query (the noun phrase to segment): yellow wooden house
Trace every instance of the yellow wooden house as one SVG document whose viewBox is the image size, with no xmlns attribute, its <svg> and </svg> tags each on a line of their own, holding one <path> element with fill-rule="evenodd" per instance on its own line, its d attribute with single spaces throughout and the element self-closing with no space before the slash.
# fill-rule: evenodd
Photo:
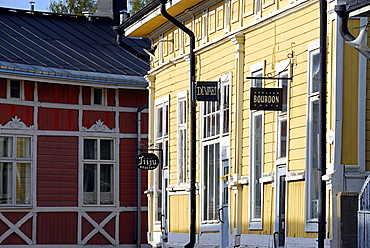
<svg viewBox="0 0 370 248">
<path fill-rule="evenodd" d="M 367 61 L 353 47 L 346 45 L 338 30 L 340 24 L 338 16 L 334 9 L 336 2 L 327 2 L 325 41 L 326 39 L 326 72 L 320 71 L 320 5 L 318 0 L 165 0 L 153 2 L 119 26 L 119 35 L 150 38 L 153 44 L 151 51 L 146 51 L 151 57 L 151 69 L 146 77 L 149 83 L 149 148 L 161 157 L 161 166 L 149 172 L 148 199 L 149 223 L 148 242 L 155 247 L 317 247 L 319 232 L 319 196 L 321 179 L 325 182 L 324 195 L 324 247 L 351 247 L 343 244 L 357 244 L 356 223 L 349 224 L 357 210 L 357 196 L 370 169 L 367 126 L 370 120 L 365 118 L 370 108 L 366 98 L 366 86 Z M 322 176 L 319 170 L 319 93 L 321 73 L 326 74 L 325 166 L 327 172 Z M 193 101 L 199 82 L 217 82 L 218 101 Z M 274 110 L 263 108 L 272 102 L 265 97 L 255 97 L 251 91 L 256 87 L 262 92 L 279 89 L 279 108 Z M 358 27 L 367 23 L 367 18 L 349 19 L 349 27 Z M 182 25 L 178 25 L 164 16 L 164 10 Z M 193 33 L 194 45 L 185 28 Z M 196 157 L 195 163 L 191 163 L 191 154 Z M 195 62 L 190 59 L 192 51 L 195 55 Z M 195 65 L 194 76 L 191 69 L 193 61 Z M 195 122 L 195 129 L 191 130 L 191 121 Z M 254 108 L 252 104 L 260 104 L 261 108 Z M 191 171 L 195 170 L 195 177 L 191 178 Z M 192 193 L 196 197 L 192 206 Z M 193 107 L 195 120 L 191 113 Z M 348 228 L 342 228 L 344 222 Z"/>
</svg>

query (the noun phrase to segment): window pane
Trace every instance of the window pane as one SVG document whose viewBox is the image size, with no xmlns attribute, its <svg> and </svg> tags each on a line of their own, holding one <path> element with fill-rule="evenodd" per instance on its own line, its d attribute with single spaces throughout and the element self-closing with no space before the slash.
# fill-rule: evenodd
<svg viewBox="0 0 370 248">
<path fill-rule="evenodd" d="M 11 204 L 12 202 L 12 163 L 4 163 L 0 162 L 0 204 Z"/>
<path fill-rule="evenodd" d="M 13 157 L 13 138 L 11 137 L 0 137 L 0 157 Z"/>
<path fill-rule="evenodd" d="M 11 81 L 10 84 L 10 97 L 13 98 L 20 98 L 21 92 L 21 82 L 19 81 Z"/>
<path fill-rule="evenodd" d="M 103 160 L 112 160 L 114 156 L 113 155 L 113 140 L 100 140 L 100 159 Z"/>
<path fill-rule="evenodd" d="M 319 57 L 319 53 L 315 53 L 317 54 L 312 55 L 311 76 L 311 81 L 312 79 L 311 86 L 311 93 L 314 93 L 319 91 L 319 82 L 320 72 Z"/>
<path fill-rule="evenodd" d="M 95 88 L 94 91 L 94 104 L 101 105 L 102 105 L 102 95 L 103 97 L 102 89 L 99 89 Z"/>
<path fill-rule="evenodd" d="M 103 204 L 113 204 L 114 195 L 113 186 L 113 165 L 111 164 L 102 164 L 100 167 L 100 203 Z"/>
<path fill-rule="evenodd" d="M 30 142 L 31 140 L 30 138 L 22 137 L 18 137 L 17 140 L 17 158 L 30 158 L 31 156 Z"/>
<path fill-rule="evenodd" d="M 97 140 L 93 139 L 84 139 L 84 159 L 97 159 L 97 155 L 96 157 L 97 151 Z"/>
<path fill-rule="evenodd" d="M 253 162 L 254 170 L 254 174 L 253 189 L 254 199 L 253 214 L 253 218 L 261 218 L 261 184 L 259 181 L 260 177 L 261 179 L 262 171 L 262 115 L 256 115 L 258 116 L 254 116 L 254 124 L 253 128 L 254 136 L 254 147 L 253 145 L 254 153 Z"/>
<path fill-rule="evenodd" d="M 163 109 L 162 107 L 157 109 L 157 130 L 156 134 L 157 133 L 156 137 L 162 137 L 163 135 Z"/>
<path fill-rule="evenodd" d="M 279 158 L 281 158 L 286 157 L 287 153 L 287 120 L 285 119 L 280 121 L 280 132 L 279 134 L 280 138 L 279 143 L 280 141 L 279 148 Z"/>
<path fill-rule="evenodd" d="M 84 185 L 83 186 L 83 193 L 84 191 L 83 198 L 83 203 L 86 204 L 97 204 L 97 187 L 96 189 L 97 183 L 97 165 L 95 164 L 85 164 L 84 166 L 83 181 Z"/>
<path fill-rule="evenodd" d="M 31 167 L 29 163 L 18 163 L 17 165 L 16 178 L 16 203 L 19 204 L 30 204 L 30 197 L 31 177 Z"/>
</svg>

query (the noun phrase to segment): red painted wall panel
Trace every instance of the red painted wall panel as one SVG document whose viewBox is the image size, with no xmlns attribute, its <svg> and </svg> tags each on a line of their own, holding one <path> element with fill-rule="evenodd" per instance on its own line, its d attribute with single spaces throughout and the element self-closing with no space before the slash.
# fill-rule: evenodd
<svg viewBox="0 0 370 248">
<path fill-rule="evenodd" d="M 110 128 L 110 129 L 115 128 L 115 112 L 101 111 L 83 111 L 83 120 L 82 122 L 84 127 L 89 128 L 99 119 L 104 122 L 104 124 Z"/>
<path fill-rule="evenodd" d="M 37 168 L 37 198 L 38 206 L 43 207 L 51 206 L 55 207 L 66 206 L 78 206 L 78 137 L 46 136 L 39 136 L 37 147 L 38 151 Z"/>
<path fill-rule="evenodd" d="M 0 78 L 0 98 L 6 98 L 7 92 L 7 79 L 3 78 Z"/>
<path fill-rule="evenodd" d="M 147 103 L 148 101 L 148 91 L 146 90 L 136 90 L 124 89 L 120 89 L 119 92 L 119 105 L 122 107 L 137 107 L 137 108 Z"/>
<path fill-rule="evenodd" d="M 122 112 L 121 111 L 119 120 L 120 128 L 120 132 L 123 133 L 137 133 L 138 126 L 137 119 L 137 113 L 127 112 Z M 147 134 L 148 132 L 148 114 L 146 113 L 141 113 L 141 133 L 143 134 Z"/>
<path fill-rule="evenodd" d="M 37 234 L 36 236 L 38 245 L 39 244 L 77 244 L 77 234 L 78 218 L 78 214 L 73 212 L 69 213 L 41 213 L 43 212 L 37 214 Z"/>
<path fill-rule="evenodd" d="M 99 233 L 95 235 L 86 243 L 91 245 L 93 244 L 104 245 L 111 245 L 110 241 L 105 238 L 104 236 Z M 96 223 L 100 224 L 105 218 L 111 214 L 111 212 L 89 212 L 88 214 Z M 115 239 L 115 217 L 113 217 L 113 218 L 109 220 L 107 224 L 104 226 L 104 230 L 114 239 Z M 83 239 L 93 230 L 92 225 L 91 223 L 84 218 L 82 220 L 82 239 Z M 122 243 L 121 240 L 120 243 Z"/>
<path fill-rule="evenodd" d="M 38 86 L 38 93 L 39 101 L 42 102 L 63 103 L 74 104 L 78 104 L 79 86 L 66 85 L 62 84 L 43 83 L 39 83 Z"/>
<path fill-rule="evenodd" d="M 89 87 L 85 87 L 85 85 L 82 89 L 82 101 L 84 105 L 90 105 L 91 103 L 91 88 Z"/>
<path fill-rule="evenodd" d="M 13 234 L 9 236 L 4 240 L 0 242 L 0 246 L 5 245 L 24 245 L 27 243 L 21 238 L 16 234 L 14 232 Z M 2 212 L 5 218 L 6 218 L 12 223 L 15 225 L 18 221 L 22 219 L 27 213 L 20 212 L 14 213 L 6 212 Z M 31 218 L 21 225 L 20 230 L 30 239 L 32 239 L 32 218 Z M 1 221 L 0 222 L 0 236 L 8 230 L 10 228 Z"/>
<path fill-rule="evenodd" d="M 48 108 L 44 108 L 40 107 L 38 113 L 38 121 L 39 129 L 42 130 L 56 130 L 73 131 L 77 131 L 78 129 L 78 110 L 62 109 Z"/>
<path fill-rule="evenodd" d="M 136 212 L 122 212 L 120 215 L 120 235 L 119 237 L 120 243 L 138 243 L 136 242 L 137 234 L 137 221 Z M 147 233 L 148 229 L 147 220 L 148 217 L 147 212 L 142 212 L 141 234 L 141 242 L 142 244 L 146 244 L 148 243 L 147 238 Z M 132 225 L 128 225 L 125 223 L 135 223 Z"/>
<path fill-rule="evenodd" d="M 0 123 L 4 126 L 7 122 L 11 121 L 12 117 L 16 116 L 21 119 L 21 121 L 25 123 L 26 126 L 34 125 L 33 111 L 33 107 L 17 105 L 4 104 L 0 104 Z"/>
<path fill-rule="evenodd" d="M 110 106 L 115 106 L 115 90 L 113 89 L 107 89 L 107 105 Z"/>
<path fill-rule="evenodd" d="M 25 100 L 29 101 L 33 101 L 34 99 L 34 93 L 35 83 L 32 81 L 24 81 L 25 93 Z"/>
</svg>

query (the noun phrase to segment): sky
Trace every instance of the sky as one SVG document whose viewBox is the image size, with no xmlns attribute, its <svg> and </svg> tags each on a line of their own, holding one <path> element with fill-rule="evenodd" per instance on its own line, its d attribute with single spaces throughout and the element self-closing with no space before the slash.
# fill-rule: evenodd
<svg viewBox="0 0 370 248">
<path fill-rule="evenodd" d="M 40 11 L 47 12 L 48 10 L 47 8 L 49 7 L 50 3 L 51 0 L 0 0 L 0 7 L 14 8 L 19 9 L 30 9 L 30 3 L 28 3 L 32 1 L 35 2 L 35 11 Z"/>
<path fill-rule="evenodd" d="M 28 3 L 32 0 L 0 0 L 0 6 L 3 7 L 21 9 L 30 9 L 30 3 Z M 33 0 L 31 1 L 35 2 L 35 10 L 38 11 L 48 11 L 47 8 L 49 7 L 50 1 L 51 0 Z"/>
</svg>

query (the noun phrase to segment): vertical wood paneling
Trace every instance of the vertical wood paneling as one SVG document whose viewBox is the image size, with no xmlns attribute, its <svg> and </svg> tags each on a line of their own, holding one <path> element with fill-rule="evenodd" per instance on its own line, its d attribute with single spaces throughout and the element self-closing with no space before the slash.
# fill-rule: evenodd
<svg viewBox="0 0 370 248">
<path fill-rule="evenodd" d="M 110 106 L 115 106 L 115 90 L 113 89 L 107 89 L 107 105 Z"/>
<path fill-rule="evenodd" d="M 174 195 L 169 197 L 170 208 L 169 222 L 170 232 L 181 233 L 185 233 L 189 232 L 189 196 L 187 195 Z"/>
<path fill-rule="evenodd" d="M 34 99 L 34 94 L 35 82 L 31 81 L 24 81 L 25 95 L 25 100 L 29 101 L 33 101 Z"/>
<path fill-rule="evenodd" d="M 73 131 L 77 131 L 78 129 L 78 110 L 61 109 L 51 108 L 42 108 L 42 107 L 38 109 L 38 121 L 39 129 L 42 130 L 56 130 Z"/>
<path fill-rule="evenodd" d="M 55 244 L 53 245 L 62 244 L 77 244 L 77 213 L 68 212 L 66 213 L 38 213 L 37 218 L 37 234 L 36 236 L 38 244 Z"/>
<path fill-rule="evenodd" d="M 83 111 L 83 116 L 82 125 L 87 128 L 89 128 L 99 119 L 104 122 L 104 124 L 110 128 L 111 129 L 115 128 L 115 112 L 101 111 Z"/>
<path fill-rule="evenodd" d="M 83 86 L 82 89 L 82 101 L 84 105 L 90 105 L 91 103 L 91 88 L 86 86 Z"/>
<path fill-rule="evenodd" d="M 78 188 L 78 137 L 39 136 L 37 147 L 38 151 L 37 164 L 37 198 L 38 206 L 48 207 L 73 206 L 77 206 Z"/>
<path fill-rule="evenodd" d="M 3 78 L 0 78 L 0 98 L 6 98 L 7 96 L 7 79 Z"/>
<path fill-rule="evenodd" d="M 33 117 L 33 108 L 28 106 L 15 105 L 1 104 L 0 105 L 0 123 L 4 126 L 7 122 L 11 121 L 12 117 L 16 116 L 21 119 L 21 121 L 25 123 L 26 127 L 34 124 Z"/>
<path fill-rule="evenodd" d="M 148 102 L 148 92 L 143 90 L 136 90 L 124 89 L 120 89 L 119 92 L 119 106 L 122 107 L 135 107 L 137 108 L 143 105 Z"/>
</svg>

